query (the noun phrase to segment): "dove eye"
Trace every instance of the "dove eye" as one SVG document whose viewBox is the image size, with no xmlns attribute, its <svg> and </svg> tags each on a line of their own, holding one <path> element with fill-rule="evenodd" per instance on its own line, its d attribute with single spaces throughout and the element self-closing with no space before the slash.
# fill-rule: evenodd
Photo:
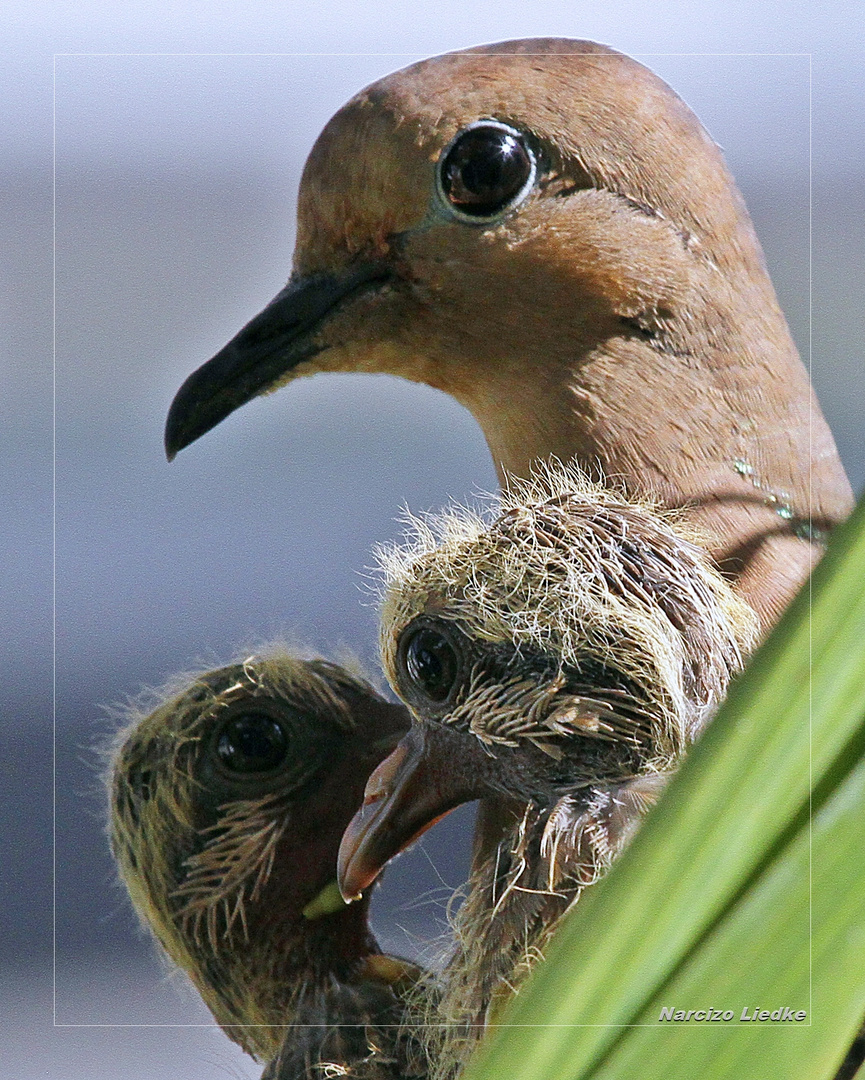
<svg viewBox="0 0 865 1080">
<path fill-rule="evenodd" d="M 451 701 L 461 681 L 463 669 L 462 651 L 454 633 L 444 626 L 420 623 L 410 625 L 401 637 L 399 644 L 398 661 L 400 680 L 407 697 L 421 704 L 441 706 Z"/>
<path fill-rule="evenodd" d="M 533 186 L 537 172 L 536 158 L 522 133 L 500 122 L 483 119 L 461 131 L 444 150 L 439 161 L 438 182 L 440 196 L 452 214 L 466 221 L 485 224 L 519 203 Z"/>
<path fill-rule="evenodd" d="M 217 733 L 213 744 L 216 757 L 224 769 L 235 774 L 254 774 L 271 773 L 277 770 L 285 763 L 289 749 L 289 738 L 282 724 L 264 712 L 250 710 L 234 714 L 223 722 Z"/>
</svg>

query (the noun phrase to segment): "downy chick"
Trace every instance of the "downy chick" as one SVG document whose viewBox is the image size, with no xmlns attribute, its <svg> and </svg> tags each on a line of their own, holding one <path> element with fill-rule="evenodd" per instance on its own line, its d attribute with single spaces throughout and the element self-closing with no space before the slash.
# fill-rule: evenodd
<svg viewBox="0 0 865 1080">
<path fill-rule="evenodd" d="M 490 525 L 469 514 L 452 514 L 431 527 L 420 522 L 414 544 L 385 554 L 386 585 L 381 630 L 385 671 L 412 713 L 412 729 L 370 778 L 363 807 L 348 828 L 340 849 L 339 881 L 347 899 L 361 894 L 388 859 L 457 804 L 491 795 L 511 808 L 511 826 L 492 852 L 478 861 L 456 924 L 457 948 L 444 973 L 444 998 L 427 1029 L 431 1076 L 446 1077 L 457 1071 L 502 998 L 510 994 L 541 954 L 559 919 L 623 848 L 685 751 L 715 712 L 756 633 L 756 618 L 675 519 L 589 484 L 571 471 L 503 496 L 501 515 Z"/>
<path fill-rule="evenodd" d="M 271 1062 L 264 1076 L 277 1080 L 321 1077 L 320 1067 L 353 1068 L 352 1075 L 380 1080 L 413 1075 L 405 1060 L 409 1044 L 396 1036 L 404 988 L 419 975 L 414 965 L 382 954 L 368 926 L 368 903 L 346 908 L 335 884 L 336 856 L 341 833 L 359 805 L 368 775 L 408 729 L 405 708 L 385 701 L 366 681 L 323 659 L 303 660 L 280 650 L 202 674 L 165 692 L 158 707 L 147 713 L 130 708 L 127 727 L 118 737 L 109 776 L 111 846 L 134 907 L 167 954 L 189 976 L 225 1033 L 259 1061 Z"/>
</svg>

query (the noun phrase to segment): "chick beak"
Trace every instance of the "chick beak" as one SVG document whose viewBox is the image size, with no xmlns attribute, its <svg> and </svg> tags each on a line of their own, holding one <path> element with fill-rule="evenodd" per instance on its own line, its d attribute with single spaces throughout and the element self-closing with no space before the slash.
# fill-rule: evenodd
<svg viewBox="0 0 865 1080">
<path fill-rule="evenodd" d="M 218 353 L 187 378 L 174 398 L 166 421 L 165 448 L 169 462 L 181 450 L 204 434 L 253 397 L 273 386 L 299 365 L 328 347 L 318 337 L 318 331 L 328 316 L 357 294 L 381 285 L 392 276 L 392 268 L 379 259 L 355 262 L 341 273 L 316 275 L 293 280 Z"/>
<path fill-rule="evenodd" d="M 337 877 L 341 894 L 347 902 L 357 900 L 376 878 L 387 862 L 458 805 L 487 794 L 485 763 L 490 760 L 475 739 L 442 726 L 415 725 L 394 750 L 371 774 L 366 787 L 364 802 L 347 827 L 340 846 L 337 867 Z"/>
</svg>

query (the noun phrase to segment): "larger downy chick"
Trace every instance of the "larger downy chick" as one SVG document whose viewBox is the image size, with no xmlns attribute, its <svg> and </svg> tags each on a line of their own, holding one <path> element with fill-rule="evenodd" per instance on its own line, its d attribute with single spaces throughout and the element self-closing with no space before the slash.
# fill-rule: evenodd
<svg viewBox="0 0 865 1080">
<path fill-rule="evenodd" d="M 499 844 L 478 862 L 456 922 L 457 948 L 445 971 L 444 997 L 427 1032 L 432 1075 L 445 1078 L 455 1073 L 501 1001 L 514 990 L 542 952 L 559 919 L 623 848 L 690 744 L 709 722 L 756 635 L 757 619 L 675 519 L 583 481 L 576 473 L 563 473 L 504 497 L 500 516 L 490 525 L 471 515 L 454 513 L 433 525 L 420 523 L 413 543 L 385 555 L 386 590 L 382 614 L 382 647 L 387 674 L 414 716 L 411 731 L 369 779 L 364 806 L 346 831 L 340 851 L 340 884 L 347 898 L 361 894 L 389 858 L 454 806 L 471 799 L 494 796 L 512 808 L 511 826 Z"/>
<path fill-rule="evenodd" d="M 408 727 L 405 708 L 386 701 L 363 679 L 324 659 L 304 660 L 277 649 L 173 685 L 153 711 L 129 710 L 127 727 L 118 736 L 109 775 L 111 846 L 134 907 L 171 960 L 185 971 L 226 1033 L 259 1061 L 268 1062 L 267 1080 L 313 1080 L 327 1067 L 369 1080 L 393 1080 L 412 1074 L 409 1040 L 396 1035 L 402 1012 L 402 994 L 419 973 L 413 965 L 382 954 L 368 926 L 368 903 L 346 908 L 335 885 L 336 856 L 341 833 L 359 805 L 369 773 L 395 746 Z"/>
</svg>

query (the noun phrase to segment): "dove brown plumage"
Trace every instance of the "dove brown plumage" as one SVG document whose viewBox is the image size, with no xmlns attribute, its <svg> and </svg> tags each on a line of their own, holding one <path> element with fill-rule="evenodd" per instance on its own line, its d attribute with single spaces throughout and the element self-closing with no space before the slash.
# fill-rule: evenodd
<svg viewBox="0 0 865 1080">
<path fill-rule="evenodd" d="M 314 145 L 301 180 L 293 271 L 287 287 L 215 357 L 187 380 L 171 406 L 165 442 L 171 457 L 254 395 L 317 371 L 388 372 L 450 393 L 473 413 L 483 430 L 501 479 L 528 476 L 533 463 L 554 456 L 619 479 L 629 494 L 684 508 L 705 530 L 710 551 L 769 627 L 801 584 L 821 550 L 818 538 L 851 509 L 851 490 L 781 312 L 748 213 L 718 148 L 683 101 L 646 67 L 602 45 L 562 39 L 528 39 L 475 48 L 419 62 L 364 89 L 330 120 Z"/>
<path fill-rule="evenodd" d="M 456 923 L 457 949 L 443 976 L 443 1001 L 426 1009 L 431 1076 L 447 1077 L 456 1072 L 492 1014 L 541 954 L 559 919 L 621 850 L 689 745 L 712 716 L 756 636 L 757 617 L 717 572 L 683 523 L 585 482 L 570 471 L 507 495 L 500 516 L 490 525 L 471 515 L 452 515 L 435 525 L 420 523 L 415 543 L 386 555 L 387 586 L 382 615 L 382 648 L 387 675 L 413 714 L 412 729 L 369 779 L 364 806 L 347 829 L 340 851 L 339 880 L 345 896 L 358 896 L 390 857 L 456 804 L 483 796 L 505 800 L 513 809 L 512 825 L 494 851 L 477 865 Z"/>
<path fill-rule="evenodd" d="M 404 990 L 419 974 L 412 964 L 381 954 L 368 926 L 368 903 L 355 910 L 343 904 L 335 884 L 336 854 L 343 829 L 360 803 L 367 776 L 407 730 L 406 710 L 383 699 L 363 679 L 323 659 L 304 660 L 278 649 L 174 684 L 151 712 L 130 708 L 127 727 L 118 737 L 109 774 L 111 846 L 134 906 L 170 959 L 186 972 L 227 1034 L 260 1061 L 271 1062 L 264 1075 L 271 1080 L 315 1080 L 324 1068 L 353 1068 L 352 1075 L 369 1080 L 393 1080 L 411 1075 L 408 1037 L 397 1036 Z"/>
</svg>

